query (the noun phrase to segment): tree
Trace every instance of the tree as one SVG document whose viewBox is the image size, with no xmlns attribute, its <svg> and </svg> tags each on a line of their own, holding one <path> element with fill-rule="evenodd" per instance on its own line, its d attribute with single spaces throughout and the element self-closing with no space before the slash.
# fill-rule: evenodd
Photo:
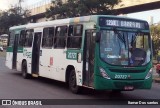
<svg viewBox="0 0 160 108">
<path fill-rule="evenodd" d="M 11 7 L 9 10 L 5 11 L 1 11 L 0 14 L 0 34 L 7 33 L 8 33 L 8 31 L 10 27 L 19 25 L 27 23 L 27 18 L 25 17 L 29 16 L 29 14 L 28 10 L 22 10 L 20 14 L 19 10 L 20 10 L 19 8 L 21 7 Z"/>
<path fill-rule="evenodd" d="M 82 16 L 89 15 L 99 14 L 108 15 L 115 14 L 115 12 L 113 12 L 113 7 L 117 5 L 117 4 L 121 2 L 121 0 L 67 0 L 67 2 L 64 2 L 64 0 L 55 0 L 57 1 L 52 1 L 52 5 L 48 10 L 47 8 L 46 17 L 48 18 L 59 19 L 63 18 L 72 17 Z"/>
<path fill-rule="evenodd" d="M 154 56 L 157 56 L 158 52 L 160 49 L 160 24 L 156 25 L 154 25 L 150 26 L 151 33 L 153 46 L 155 48 L 153 50 Z"/>
</svg>

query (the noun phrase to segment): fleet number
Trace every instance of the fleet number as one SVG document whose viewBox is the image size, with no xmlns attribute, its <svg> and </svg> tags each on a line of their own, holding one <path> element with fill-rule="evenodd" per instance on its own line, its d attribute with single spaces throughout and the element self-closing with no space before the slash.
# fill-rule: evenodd
<svg viewBox="0 0 160 108">
<path fill-rule="evenodd" d="M 76 53 L 70 52 L 68 54 L 68 58 L 76 59 Z"/>
<path fill-rule="evenodd" d="M 115 79 L 127 79 L 127 75 L 115 75 Z"/>
</svg>

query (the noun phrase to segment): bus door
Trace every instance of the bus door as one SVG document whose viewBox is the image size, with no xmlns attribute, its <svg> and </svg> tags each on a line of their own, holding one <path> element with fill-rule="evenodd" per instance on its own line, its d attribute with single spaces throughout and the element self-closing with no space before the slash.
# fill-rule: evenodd
<svg viewBox="0 0 160 108">
<path fill-rule="evenodd" d="M 15 34 L 13 48 L 13 54 L 12 65 L 12 69 L 16 69 L 17 65 L 17 58 L 18 44 L 18 40 L 19 34 Z"/>
<path fill-rule="evenodd" d="M 85 33 L 85 39 L 84 46 L 84 50 L 83 59 L 84 57 L 83 62 L 84 60 L 83 65 L 83 79 L 84 85 L 88 86 L 93 87 L 94 75 L 94 59 L 95 51 L 94 53 L 95 45 L 95 36 L 93 36 L 93 32 L 94 34 L 95 30 L 87 30 Z"/>
<path fill-rule="evenodd" d="M 32 63 L 31 68 L 31 72 L 33 76 L 38 76 L 39 72 L 39 63 L 40 53 L 40 49 L 41 37 L 42 33 L 40 32 L 35 32 L 34 37 L 34 39 L 32 49 L 32 61 L 31 65 Z"/>
</svg>

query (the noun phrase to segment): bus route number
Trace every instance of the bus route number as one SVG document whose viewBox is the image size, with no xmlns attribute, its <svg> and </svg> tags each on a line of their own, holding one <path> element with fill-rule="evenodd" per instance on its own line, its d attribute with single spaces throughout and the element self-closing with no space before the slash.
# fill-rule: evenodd
<svg viewBox="0 0 160 108">
<path fill-rule="evenodd" d="M 77 53 L 73 52 L 68 52 L 68 58 L 71 59 L 76 59 Z"/>
</svg>

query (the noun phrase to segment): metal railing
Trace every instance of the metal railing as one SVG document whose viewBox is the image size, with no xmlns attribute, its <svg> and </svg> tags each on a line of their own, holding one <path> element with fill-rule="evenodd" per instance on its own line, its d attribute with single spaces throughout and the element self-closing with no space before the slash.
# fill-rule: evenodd
<svg viewBox="0 0 160 108">
<path fill-rule="evenodd" d="M 29 10 L 31 15 L 34 15 L 46 12 L 46 9 L 50 7 L 52 4 L 50 3 L 54 0 L 45 0 L 41 1 L 29 6 L 24 6 L 25 9 Z"/>
<path fill-rule="evenodd" d="M 56 0 L 43 0 L 39 2 L 38 2 L 35 4 L 28 6 L 24 7 L 29 10 L 30 10 L 32 16 L 33 15 L 34 15 L 46 12 L 46 9 L 50 7 L 52 5 L 51 2 Z M 160 0 L 122 0 L 122 1 L 119 5 L 115 6 L 115 9 L 123 8 L 137 5 L 149 3 L 153 2 L 160 1 Z M 68 0 L 63 0 L 63 2 L 65 2 Z"/>
</svg>

